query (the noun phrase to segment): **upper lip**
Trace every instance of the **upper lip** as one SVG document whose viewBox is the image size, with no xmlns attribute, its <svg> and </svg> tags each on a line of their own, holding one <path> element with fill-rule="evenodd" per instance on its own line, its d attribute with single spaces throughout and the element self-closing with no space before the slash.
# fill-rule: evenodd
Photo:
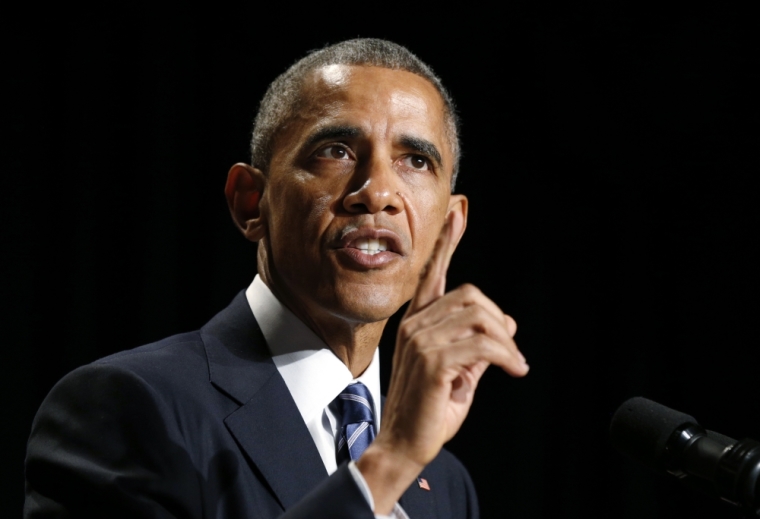
<svg viewBox="0 0 760 519">
<path fill-rule="evenodd" d="M 399 254 L 403 254 L 403 249 L 402 242 L 398 234 L 388 229 L 380 228 L 361 227 L 352 230 L 343 235 L 337 242 L 337 248 L 345 248 L 352 247 L 358 239 L 385 239 L 387 246 L 387 251 L 393 252 Z"/>
</svg>

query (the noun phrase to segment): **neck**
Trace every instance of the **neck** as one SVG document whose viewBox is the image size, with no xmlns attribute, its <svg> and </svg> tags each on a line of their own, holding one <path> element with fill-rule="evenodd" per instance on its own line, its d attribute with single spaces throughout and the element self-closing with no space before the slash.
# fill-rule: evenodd
<svg viewBox="0 0 760 519">
<path fill-rule="evenodd" d="M 330 322 L 314 320 L 312 325 L 304 319 L 307 324 L 330 348 L 333 352 L 350 370 L 354 378 L 358 378 L 367 368 L 371 362 L 383 331 L 386 321 L 367 324 L 362 323 Z M 303 319 L 300 314 L 295 315 Z"/>
<path fill-rule="evenodd" d="M 267 262 L 262 260 L 260 252 L 258 273 L 262 280 L 277 298 L 285 306 L 314 332 L 348 368 L 354 378 L 358 378 L 367 368 L 371 362 L 388 319 L 369 323 L 353 321 L 325 310 L 317 305 L 309 305 L 290 291 L 272 269 L 267 267 Z M 260 246 L 259 251 L 264 248 Z"/>
</svg>

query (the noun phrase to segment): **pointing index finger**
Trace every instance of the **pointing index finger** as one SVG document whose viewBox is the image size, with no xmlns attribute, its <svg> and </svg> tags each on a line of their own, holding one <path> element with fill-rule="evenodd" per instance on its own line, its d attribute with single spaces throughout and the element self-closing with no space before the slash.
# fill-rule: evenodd
<svg viewBox="0 0 760 519">
<path fill-rule="evenodd" d="M 464 223 L 463 216 L 457 211 L 450 211 L 442 228 L 431 255 L 423 271 L 417 289 L 408 309 L 407 315 L 412 315 L 444 295 L 446 286 L 446 276 L 450 261 L 457 244 L 457 238 L 460 234 Z"/>
</svg>

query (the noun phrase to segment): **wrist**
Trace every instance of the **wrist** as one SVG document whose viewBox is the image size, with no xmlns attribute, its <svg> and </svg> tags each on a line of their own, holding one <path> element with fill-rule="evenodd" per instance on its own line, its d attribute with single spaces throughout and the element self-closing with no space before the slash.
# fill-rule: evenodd
<svg viewBox="0 0 760 519">
<path fill-rule="evenodd" d="M 372 495 L 375 506 L 375 513 L 381 515 L 388 515 L 405 491 L 422 471 L 425 467 L 405 456 L 399 454 L 393 449 L 374 441 L 356 462 L 356 466 L 361 473 Z"/>
</svg>

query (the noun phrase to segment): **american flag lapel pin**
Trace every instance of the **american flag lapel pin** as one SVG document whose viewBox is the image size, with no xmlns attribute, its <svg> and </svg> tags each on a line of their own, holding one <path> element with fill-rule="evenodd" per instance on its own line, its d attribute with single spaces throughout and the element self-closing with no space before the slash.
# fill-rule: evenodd
<svg viewBox="0 0 760 519">
<path fill-rule="evenodd" d="M 417 481 L 420 488 L 425 490 L 430 491 L 431 489 L 426 479 L 418 476 Z"/>
</svg>

